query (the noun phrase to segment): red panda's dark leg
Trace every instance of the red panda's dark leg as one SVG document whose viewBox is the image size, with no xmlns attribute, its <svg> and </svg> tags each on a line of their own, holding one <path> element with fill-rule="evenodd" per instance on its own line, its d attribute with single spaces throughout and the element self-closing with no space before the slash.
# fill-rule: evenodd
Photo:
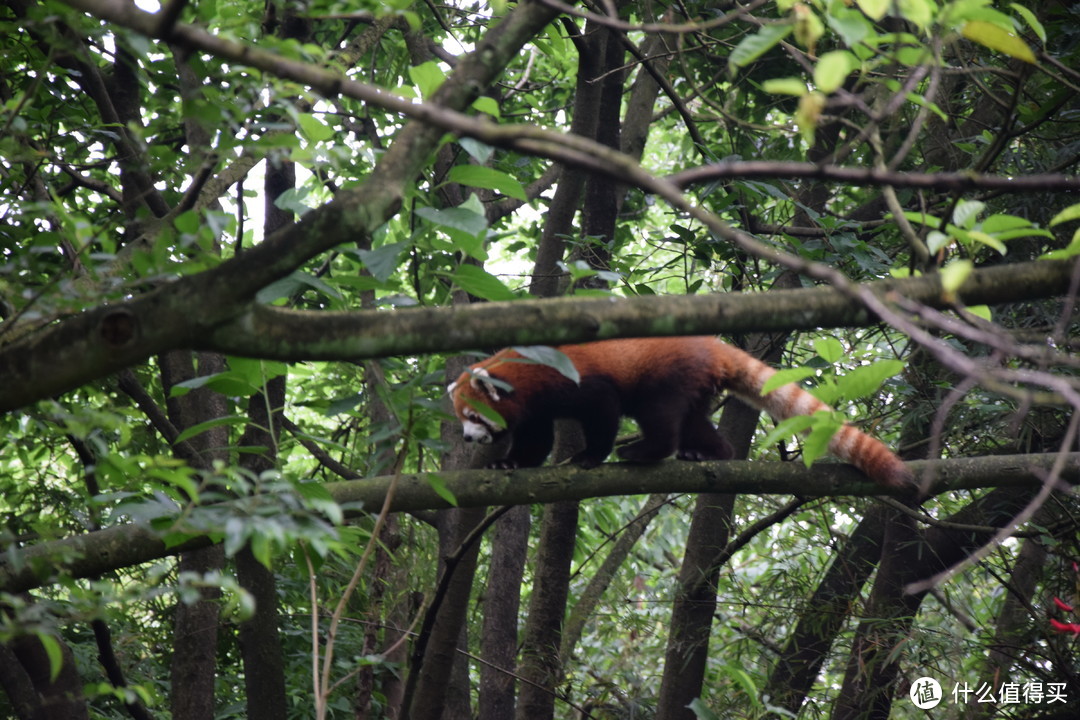
<svg viewBox="0 0 1080 720">
<path fill-rule="evenodd" d="M 507 469 L 521 467 L 539 467 L 551 452 L 554 442 L 554 428 L 552 419 L 542 417 L 529 420 L 520 424 L 513 430 L 510 449 L 505 459 L 494 463 L 490 466 Z"/>
<path fill-rule="evenodd" d="M 602 463 L 612 451 L 618 431 L 621 410 L 617 397 L 606 397 L 595 403 L 587 411 L 577 413 L 584 437 L 585 448 L 572 459 L 574 463 L 585 468 L 594 467 Z"/>
<path fill-rule="evenodd" d="M 678 396 L 665 394 L 642 404 L 633 414 L 641 430 L 641 439 L 618 449 L 619 457 L 632 462 L 655 462 L 671 456 L 676 452 L 687 407 L 686 400 Z"/>
<path fill-rule="evenodd" d="M 718 460 L 730 459 L 734 453 L 730 445 L 716 429 L 709 418 L 707 411 L 699 408 L 694 408 L 684 418 L 678 450 L 678 458 L 695 461 Z"/>
</svg>

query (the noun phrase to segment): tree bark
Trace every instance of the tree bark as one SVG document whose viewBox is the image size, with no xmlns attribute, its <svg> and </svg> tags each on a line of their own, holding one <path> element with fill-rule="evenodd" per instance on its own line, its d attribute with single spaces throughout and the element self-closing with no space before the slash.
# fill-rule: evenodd
<svg viewBox="0 0 1080 720">
<path fill-rule="evenodd" d="M 208 587 L 200 591 L 201 599 L 190 604 L 178 600 L 175 618 L 174 641 L 171 659 L 171 707 L 174 720 L 212 720 L 215 716 L 215 700 L 214 689 L 220 607 L 218 590 Z M 197 424 L 224 416 L 226 411 L 223 397 L 207 388 L 200 388 L 182 396 L 170 398 L 167 402 L 170 418 L 174 426 L 182 431 Z M 207 375 L 225 370 L 222 356 L 209 353 L 199 353 L 197 371 L 191 355 L 177 350 L 160 359 L 164 387 L 167 393 L 176 383 L 196 377 L 196 373 Z M 228 429 L 218 426 L 188 440 L 196 455 L 186 459 L 191 466 L 208 473 L 212 470 L 215 460 L 227 461 Z M 222 570 L 224 563 L 224 553 L 221 545 L 183 553 L 177 570 L 182 578 L 188 572 L 204 578 L 208 573 Z M 207 489 L 213 491 L 214 487 L 208 484 Z"/>
<path fill-rule="evenodd" d="M 528 548 L 528 539 L 531 523 L 531 507 L 521 504 L 507 512 L 496 523 L 492 543 L 488 579 L 483 601 L 484 616 L 481 643 L 481 655 L 484 660 L 479 669 L 480 678 L 478 712 L 478 720 L 505 720 L 514 716 L 516 683 L 515 676 L 518 641 L 518 616 L 520 608 L 520 594 Z"/>
</svg>

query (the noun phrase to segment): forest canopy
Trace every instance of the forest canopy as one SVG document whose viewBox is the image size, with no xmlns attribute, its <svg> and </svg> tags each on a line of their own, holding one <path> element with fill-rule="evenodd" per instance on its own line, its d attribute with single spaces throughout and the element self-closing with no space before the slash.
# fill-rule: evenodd
<svg viewBox="0 0 1080 720">
<path fill-rule="evenodd" d="M 1076 349 L 1080 256 L 1080 19 L 1072 6 L 983 0 L 674 2 L 240 1 L 13 0 L 0 8 L 0 413 L 0 716 L 19 718 L 376 718 L 458 720 L 795 718 L 1074 718 L 1080 705 L 1080 385 Z M 716 335 L 776 368 L 775 386 L 794 382 L 833 409 L 776 421 L 734 398 L 718 397 L 711 418 L 735 459 L 574 465 L 591 428 L 559 421 L 544 467 L 499 468 L 503 445 L 465 444 L 446 389 L 474 361 L 506 345 L 573 378 L 557 346 L 605 339 Z M 918 488 L 884 488 L 826 451 L 845 422 L 882 441 L 907 464 Z M 633 442 L 645 429 L 624 418 L 618 442 Z"/>
</svg>

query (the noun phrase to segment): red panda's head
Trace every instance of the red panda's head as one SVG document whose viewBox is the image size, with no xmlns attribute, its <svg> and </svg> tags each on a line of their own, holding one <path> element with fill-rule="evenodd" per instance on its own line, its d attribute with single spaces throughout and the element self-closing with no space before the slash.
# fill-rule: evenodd
<svg viewBox="0 0 1080 720">
<path fill-rule="evenodd" d="M 464 439 L 469 442 L 491 443 L 508 429 L 507 405 L 502 402 L 514 392 L 506 383 L 495 378 L 484 368 L 475 366 L 461 374 L 458 379 L 448 386 L 456 415 L 462 423 Z"/>
</svg>

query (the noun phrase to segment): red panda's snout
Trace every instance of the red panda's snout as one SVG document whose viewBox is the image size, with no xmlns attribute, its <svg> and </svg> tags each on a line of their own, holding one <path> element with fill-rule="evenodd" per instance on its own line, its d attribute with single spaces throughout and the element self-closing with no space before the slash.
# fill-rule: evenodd
<svg viewBox="0 0 1080 720">
<path fill-rule="evenodd" d="M 482 423 L 471 420 L 467 418 L 462 418 L 463 437 L 466 442 L 477 442 L 481 444 L 489 444 L 493 442 L 494 436 L 490 428 Z"/>
</svg>

